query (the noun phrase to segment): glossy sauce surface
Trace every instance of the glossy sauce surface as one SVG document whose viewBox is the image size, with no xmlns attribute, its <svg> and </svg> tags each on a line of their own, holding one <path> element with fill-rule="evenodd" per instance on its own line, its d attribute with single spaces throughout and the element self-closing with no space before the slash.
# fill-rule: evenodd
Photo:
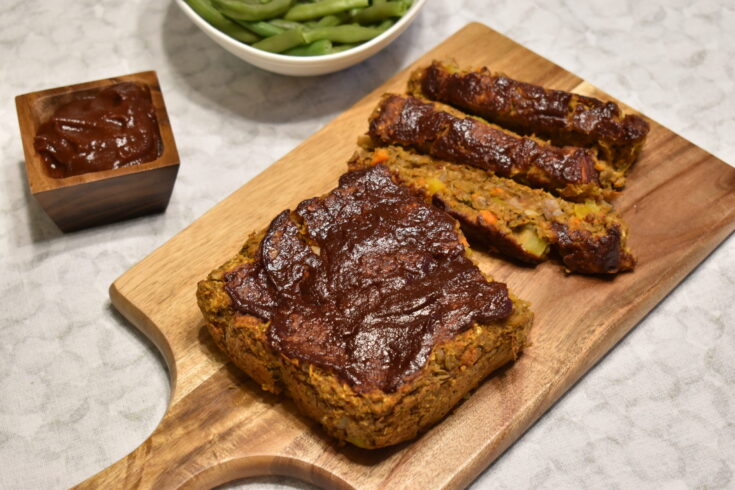
<svg viewBox="0 0 735 490">
<path fill-rule="evenodd" d="M 650 126 L 640 117 L 635 115 L 624 115 L 617 104 L 560 90 L 554 90 L 516 80 L 500 74 L 495 74 L 486 68 L 475 71 L 454 73 L 437 61 L 423 71 L 420 82 L 421 91 L 429 98 L 447 103 L 529 134 L 533 133 L 545 137 L 559 137 L 561 133 L 568 132 L 572 134 L 569 144 L 591 144 L 601 139 L 620 146 L 645 138 Z"/>
<path fill-rule="evenodd" d="M 237 311 L 271 322 L 267 332 L 269 343 L 276 351 L 330 369 L 357 391 L 365 392 L 375 389 L 391 392 L 407 381 L 425 364 L 434 345 L 469 328 L 475 323 L 487 324 L 507 318 L 513 309 L 505 284 L 488 281 L 467 257 L 454 220 L 444 213 L 418 200 L 408 190 L 393 183 L 386 167 L 378 166 L 366 170 L 350 172 L 341 178 L 339 187 L 324 197 L 303 201 L 293 214 L 285 210 L 270 225 L 258 251 L 256 260 L 226 274 L 226 289 Z"/>
<path fill-rule="evenodd" d="M 49 119 L 40 126 L 34 141 L 34 147 L 44 160 L 48 174 L 57 178 L 65 177 L 153 161 L 159 157 L 162 149 L 157 119 L 149 90 L 146 86 L 125 82 L 104 89 L 96 94 L 78 99 L 59 107 Z"/>
<path fill-rule="evenodd" d="M 385 95 L 371 118 L 369 134 L 373 140 L 386 144 L 395 144 L 417 149 L 438 158 L 485 169 L 503 177 L 518 178 L 532 185 L 550 188 L 563 187 L 568 184 L 598 184 L 599 178 L 592 153 L 585 149 L 573 147 L 558 147 L 516 135 L 471 117 L 462 118 L 444 111 L 438 106 L 411 96 Z"/>
</svg>

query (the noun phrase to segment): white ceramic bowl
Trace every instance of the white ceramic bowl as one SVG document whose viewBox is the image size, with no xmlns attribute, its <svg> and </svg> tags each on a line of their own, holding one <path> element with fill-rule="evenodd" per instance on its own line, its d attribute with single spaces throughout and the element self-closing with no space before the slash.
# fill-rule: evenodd
<svg viewBox="0 0 735 490">
<path fill-rule="evenodd" d="M 318 56 L 303 57 L 282 55 L 259 50 L 226 35 L 209 24 L 202 18 L 183 0 L 175 0 L 178 5 L 191 20 L 209 37 L 226 50 L 249 63 L 265 70 L 281 74 L 295 76 L 312 76 L 335 72 L 356 64 L 375 54 L 388 45 L 403 32 L 414 19 L 427 0 L 415 0 L 407 13 L 402 17 L 390 28 L 375 38 L 351 49 L 340 53 Z"/>
</svg>

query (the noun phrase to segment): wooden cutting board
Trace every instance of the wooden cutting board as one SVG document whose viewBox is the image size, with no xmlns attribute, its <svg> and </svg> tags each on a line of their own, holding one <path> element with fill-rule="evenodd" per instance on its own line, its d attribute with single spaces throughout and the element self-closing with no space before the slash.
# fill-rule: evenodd
<svg viewBox="0 0 735 490">
<path fill-rule="evenodd" d="M 531 301 L 536 315 L 529 348 L 513 366 L 493 376 L 437 426 L 417 440 L 388 449 L 371 451 L 339 446 L 314 423 L 299 414 L 291 402 L 266 394 L 236 369 L 212 346 L 195 301 L 196 282 L 235 253 L 249 232 L 263 228 L 280 211 L 333 188 L 355 148 L 355 139 L 367 129 L 367 117 L 384 91 L 403 92 L 410 70 L 434 59 L 456 58 L 460 65 L 486 65 L 522 80 L 609 99 L 593 86 L 481 24 L 470 24 L 380 87 L 226 199 L 119 278 L 109 289 L 113 304 L 160 347 L 170 368 L 173 387 L 169 409 L 155 432 L 130 455 L 83 483 L 81 487 L 139 487 L 146 488 L 209 487 L 240 477 L 271 474 L 288 475 L 327 487 L 455 488 L 467 485 L 511 444 L 735 228 L 735 170 L 652 120 L 650 138 L 625 190 L 615 203 L 630 226 L 630 244 L 640 260 L 636 271 L 611 280 L 565 275 L 559 265 L 548 263 L 525 269 L 478 253 L 481 267 L 508 285 L 519 296 Z"/>
</svg>

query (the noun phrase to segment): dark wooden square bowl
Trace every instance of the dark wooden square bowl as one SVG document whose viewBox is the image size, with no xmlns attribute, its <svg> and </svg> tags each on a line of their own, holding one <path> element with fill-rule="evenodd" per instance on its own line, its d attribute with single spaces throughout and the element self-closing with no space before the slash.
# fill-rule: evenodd
<svg viewBox="0 0 735 490">
<path fill-rule="evenodd" d="M 15 99 L 24 151 L 26 172 L 31 192 L 45 211 L 64 232 L 72 231 L 165 210 L 171 196 L 179 166 L 179 156 L 157 77 L 154 71 L 143 72 L 19 95 Z M 41 124 L 50 118 L 58 107 L 82 96 L 88 96 L 121 82 L 134 82 L 148 86 L 157 118 L 162 145 L 160 157 L 150 162 L 60 178 L 51 177 L 46 171 L 45 163 L 34 147 L 34 138 Z"/>
</svg>

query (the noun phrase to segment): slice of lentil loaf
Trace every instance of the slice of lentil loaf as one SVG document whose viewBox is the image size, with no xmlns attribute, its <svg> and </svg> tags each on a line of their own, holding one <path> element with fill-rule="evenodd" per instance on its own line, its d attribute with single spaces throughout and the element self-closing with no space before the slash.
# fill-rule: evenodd
<svg viewBox="0 0 735 490">
<path fill-rule="evenodd" d="M 357 152 L 348 165 L 352 169 L 368 167 L 378 163 L 390 169 L 396 181 L 423 194 L 426 198 L 458 219 L 467 235 L 503 255 L 528 263 L 536 263 L 546 260 L 551 252 L 555 252 L 568 271 L 587 274 L 613 274 L 634 269 L 636 260 L 627 246 L 627 227 L 608 202 L 590 201 L 582 203 L 569 202 L 538 189 L 533 189 L 509 179 L 494 176 L 475 168 L 438 160 L 397 147 L 381 147 L 371 152 L 369 139 L 361 143 L 369 148 Z"/>
<path fill-rule="evenodd" d="M 378 448 L 411 439 L 441 419 L 492 371 L 515 359 L 523 347 L 533 318 L 527 304 L 509 294 L 505 285 L 484 277 L 468 257 L 470 252 L 456 221 L 394 182 L 385 166 L 373 166 L 343 175 L 338 188 L 322 197 L 303 201 L 294 212 L 282 211 L 264 232 L 250 237 L 239 253 L 198 284 L 197 301 L 213 339 L 229 358 L 267 391 L 287 394 L 304 414 L 319 422 L 330 435 L 364 448 Z"/>
<path fill-rule="evenodd" d="M 556 145 L 567 145 L 594 148 L 600 160 L 607 162 L 616 170 L 626 172 L 639 156 L 650 128 L 648 123 L 638 115 L 625 114 L 616 103 L 559 90 L 553 90 L 513 79 L 500 73 L 494 73 L 486 67 L 473 70 L 460 70 L 455 64 L 434 61 L 431 65 L 415 70 L 409 81 L 408 90 L 411 94 L 448 104 L 525 135 L 533 135 L 548 139 Z"/>
<path fill-rule="evenodd" d="M 568 198 L 579 199 L 592 198 L 599 199 L 609 194 L 618 186 L 620 176 L 615 172 L 599 172 L 605 168 L 590 150 L 571 146 L 557 147 L 535 137 L 523 137 L 503 128 L 464 114 L 448 106 L 408 96 L 385 94 L 371 116 L 368 134 L 376 144 L 401 146 L 412 148 L 440 159 L 477 167 L 500 176 L 510 178 L 533 187 L 539 187 Z"/>
</svg>

